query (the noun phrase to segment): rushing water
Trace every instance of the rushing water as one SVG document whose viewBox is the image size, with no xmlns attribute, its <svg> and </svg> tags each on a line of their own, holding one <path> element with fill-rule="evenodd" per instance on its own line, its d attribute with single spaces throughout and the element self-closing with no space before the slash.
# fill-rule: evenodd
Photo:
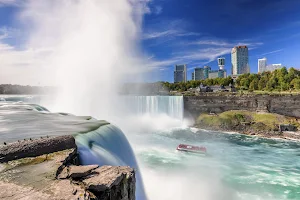
<svg viewBox="0 0 300 200">
<path fill-rule="evenodd" d="M 299 143 L 285 141 L 262 139 L 236 134 L 228 134 L 212 132 L 187 128 L 177 128 L 179 129 L 165 130 L 145 135 L 136 134 L 134 140 L 138 142 L 136 149 L 137 157 L 145 171 L 144 180 L 150 199 L 190 199 L 194 200 L 198 199 L 213 200 L 225 199 L 226 200 L 239 199 L 252 200 L 265 199 L 272 200 L 295 199 L 300 199 L 300 160 Z M 204 145 L 208 150 L 209 156 L 201 156 L 193 154 L 177 152 L 176 147 L 179 143 L 184 143 L 196 145 Z M 162 186 L 166 192 L 158 194 Z"/>
<path fill-rule="evenodd" d="M 264 139 L 237 134 L 214 132 L 185 127 L 180 127 L 179 120 L 182 116 L 183 104 L 182 97 L 131 97 L 131 111 L 136 104 L 136 116 L 135 126 L 125 131 L 139 164 L 139 169 L 127 140 L 119 129 L 113 126 L 107 125 L 83 135 L 77 135 L 76 140 L 81 153 L 81 161 L 87 164 L 96 163 L 100 164 L 131 165 L 141 172 L 142 177 L 138 176 L 138 180 L 143 180 L 148 198 L 154 200 L 180 200 L 185 199 L 194 200 L 198 199 L 209 200 L 290 200 L 300 199 L 300 160 L 299 143 L 289 141 Z M 139 121 L 140 116 L 150 113 L 152 126 L 156 123 L 164 122 L 165 118 L 155 117 L 159 114 L 165 114 L 176 121 L 178 128 L 169 128 L 149 129 L 148 126 L 144 132 L 142 128 L 135 128 L 142 126 Z M 208 151 L 208 156 L 179 152 L 174 149 L 181 143 L 205 146 Z M 80 124 L 71 116 L 59 116 L 55 114 L 55 120 L 50 123 L 57 124 L 66 117 L 71 118 L 72 124 L 67 124 L 66 128 L 71 130 L 71 126 L 73 127 L 72 131 L 82 130 L 72 126 Z M 38 106 L 34 106 L 34 112 L 48 111 Z M 0 131 L 5 132 L 3 121 L 5 117 L 1 116 L 2 118 Z M 50 112 L 39 116 L 52 116 Z M 37 126 L 35 132 L 42 127 Z M 62 127 L 67 122 L 61 122 Z M 144 199 L 141 195 L 138 200 Z M 16 129 L 13 134 L 18 134 Z M 56 129 L 63 129 L 57 126 Z M 29 123 L 25 119 L 24 123 Z M 20 135 L 24 137 L 24 133 Z"/>
<path fill-rule="evenodd" d="M 145 195 L 144 188 L 141 176 L 139 172 L 139 168 L 135 157 L 130 145 L 122 131 L 114 125 L 109 124 L 101 127 L 93 131 L 83 134 L 78 134 L 75 136 L 76 144 L 78 148 L 80 162 L 85 165 L 97 164 L 100 166 L 106 165 L 121 166 L 129 166 L 133 167 L 136 171 L 136 199 L 146 199 Z"/>
<path fill-rule="evenodd" d="M 124 96 L 126 108 L 129 114 L 130 113 L 131 113 L 135 115 L 143 115 L 148 114 L 152 116 L 156 116 L 158 115 L 165 114 L 170 117 L 176 119 L 182 120 L 183 118 L 184 107 L 183 106 L 183 97 L 181 96 Z"/>
</svg>

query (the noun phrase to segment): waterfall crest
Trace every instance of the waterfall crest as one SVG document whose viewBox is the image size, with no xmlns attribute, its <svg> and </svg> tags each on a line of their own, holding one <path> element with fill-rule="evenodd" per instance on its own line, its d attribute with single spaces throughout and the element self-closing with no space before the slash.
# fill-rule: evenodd
<svg viewBox="0 0 300 200">
<path fill-rule="evenodd" d="M 106 165 L 119 166 L 129 166 L 135 169 L 136 175 L 136 200 L 146 200 L 142 178 L 132 149 L 128 141 L 122 131 L 114 125 L 109 124 L 100 127 L 96 130 L 81 134 L 76 134 L 75 137 L 76 144 L 78 148 L 80 163 L 86 165 L 96 164 L 100 166 Z"/>
</svg>

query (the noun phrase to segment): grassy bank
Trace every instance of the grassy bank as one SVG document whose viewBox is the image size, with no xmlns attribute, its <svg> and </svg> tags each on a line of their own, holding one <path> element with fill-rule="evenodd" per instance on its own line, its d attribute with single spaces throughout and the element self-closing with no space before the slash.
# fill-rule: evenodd
<svg viewBox="0 0 300 200">
<path fill-rule="evenodd" d="M 244 133 L 259 133 L 266 132 L 270 133 L 271 132 L 280 134 L 279 129 L 279 124 L 292 124 L 299 128 L 300 128 L 300 125 L 296 118 L 284 116 L 272 113 L 259 113 L 247 111 L 227 111 L 217 115 L 201 114 L 196 121 L 196 127 L 217 130 L 236 131 Z"/>
</svg>

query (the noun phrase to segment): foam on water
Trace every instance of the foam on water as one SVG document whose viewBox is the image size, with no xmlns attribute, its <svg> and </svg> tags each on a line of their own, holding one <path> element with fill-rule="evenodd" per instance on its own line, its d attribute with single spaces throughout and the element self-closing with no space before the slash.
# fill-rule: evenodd
<svg viewBox="0 0 300 200">
<path fill-rule="evenodd" d="M 211 132 L 186 128 L 163 131 L 141 136 L 137 134 L 136 137 L 145 142 L 138 142 L 145 147 L 137 149 L 138 152 L 137 157 L 141 160 L 142 170 L 146 169 L 151 171 L 151 177 L 145 172 L 144 180 L 150 199 L 181 199 L 185 198 L 193 200 L 199 199 L 212 200 L 224 199 L 227 200 L 242 200 L 240 199 L 253 200 L 262 199 L 273 200 L 298 199 L 300 194 L 299 188 L 300 186 L 300 162 L 297 155 L 300 144 L 298 143 L 250 137 L 238 134 L 226 134 L 218 132 Z M 175 149 L 178 144 L 182 142 L 197 145 L 203 145 L 207 147 L 209 155 L 208 157 L 203 157 L 191 154 L 176 152 Z M 159 190 L 161 180 L 171 191 L 171 187 L 175 188 L 174 192 L 160 196 L 156 195 Z M 197 190 L 192 190 L 195 185 Z M 175 180 L 180 183 L 174 184 Z"/>
<path fill-rule="evenodd" d="M 120 166 L 128 166 L 133 167 L 136 171 L 136 182 L 137 180 L 136 189 L 136 199 L 141 200 L 146 199 L 144 188 L 140 171 L 133 152 L 130 145 L 125 136 L 121 130 L 115 126 L 111 125 L 105 125 L 107 126 L 102 126 L 96 130 L 83 134 L 76 134 L 75 138 L 78 149 L 80 160 L 83 165 L 97 164 L 101 166 L 105 165 Z"/>
<path fill-rule="evenodd" d="M 146 131 L 141 127 L 140 121 L 133 121 L 127 135 L 133 147 L 133 152 L 131 146 L 119 128 L 88 117 L 78 117 L 70 115 L 40 111 L 37 105 L 20 103 L 2 102 L 0 109 L 1 114 L 0 125 L 7 129 L 0 129 L 0 140 L 4 138 L 13 140 L 36 136 L 50 135 L 71 134 L 75 132 L 86 132 L 75 136 L 78 145 L 82 164 L 89 164 L 129 165 L 137 169 L 137 199 L 145 199 L 143 185 L 149 199 L 162 200 L 179 200 L 186 199 L 195 200 L 200 198 L 206 200 L 240 200 L 244 199 L 249 200 L 265 199 L 270 200 L 297 200 L 300 195 L 300 178 L 299 143 L 279 140 L 273 140 L 236 134 L 206 131 L 193 128 L 182 127 L 180 120 L 174 118 L 175 123 L 171 123 L 167 126 L 154 127 L 157 122 L 167 119 L 172 121 L 168 114 L 164 114 L 165 118 L 156 119 L 150 114 L 145 118 L 145 122 L 151 122 Z M 208 150 L 209 156 L 200 156 L 193 154 L 178 152 L 174 149 L 181 143 L 205 146 Z M 97 129 L 93 128 L 95 124 L 102 127 Z M 128 118 L 126 122 L 133 120 L 135 118 Z M 16 123 L 11 123 L 13 119 Z"/>
<path fill-rule="evenodd" d="M 55 136 L 71 134 L 75 135 L 75 139 L 78 149 L 80 162 L 85 165 L 93 164 L 119 166 L 130 166 L 136 170 L 136 197 L 138 200 L 142 200 L 146 199 L 146 196 L 140 171 L 133 152 L 130 145 L 123 132 L 115 126 L 108 123 L 109 122 L 94 119 L 89 117 L 80 117 L 72 115 L 57 113 L 52 113 L 43 107 L 38 105 L 25 103 L 4 101 L 0 103 L 0 127 L 5 127 L 0 129 L 0 142 L 15 142 L 18 140 L 49 136 Z"/>
</svg>

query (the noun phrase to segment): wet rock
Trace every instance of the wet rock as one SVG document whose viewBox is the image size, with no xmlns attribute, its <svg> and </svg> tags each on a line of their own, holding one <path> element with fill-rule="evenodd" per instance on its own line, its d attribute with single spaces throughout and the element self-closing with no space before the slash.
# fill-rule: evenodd
<svg viewBox="0 0 300 200">
<path fill-rule="evenodd" d="M 64 168 L 60 174 L 59 174 L 57 178 L 62 179 L 71 178 L 76 179 L 84 177 L 88 175 L 95 169 L 99 167 L 98 165 L 94 165 L 80 166 L 71 165 Z"/>
<path fill-rule="evenodd" d="M 0 146 L 0 163 L 7 162 L 13 160 L 24 158 L 32 157 L 36 157 L 42 155 L 60 151 L 67 150 L 65 149 L 77 148 L 74 137 L 70 135 L 66 135 L 68 136 L 61 136 L 50 138 L 45 138 L 34 140 L 25 140 L 20 142 L 16 142 L 2 146 Z"/>
<path fill-rule="evenodd" d="M 66 200 L 72 199 L 83 200 L 93 199 L 110 200 L 135 200 L 135 174 L 133 169 L 129 167 L 122 167 L 106 166 L 100 167 L 96 165 L 80 166 L 74 165 L 74 160 L 78 155 L 75 149 L 71 149 L 62 151 L 31 158 L 26 158 L 10 161 L 5 166 L 5 170 L 0 171 L 0 199 L 21 199 L 25 197 L 29 199 Z"/>
<path fill-rule="evenodd" d="M 93 170 L 99 167 L 98 165 L 89 165 L 87 166 L 72 166 L 68 167 L 69 169 L 69 176 L 72 178 L 81 178 L 86 176 L 90 174 L 92 171 Z"/>
<path fill-rule="evenodd" d="M 133 169 L 129 167 L 122 167 L 102 166 L 102 167 L 95 169 L 93 174 L 89 177 L 82 181 L 85 185 L 86 189 L 90 191 L 100 199 L 107 200 L 114 199 L 131 200 L 135 199 L 135 174 Z"/>
</svg>

